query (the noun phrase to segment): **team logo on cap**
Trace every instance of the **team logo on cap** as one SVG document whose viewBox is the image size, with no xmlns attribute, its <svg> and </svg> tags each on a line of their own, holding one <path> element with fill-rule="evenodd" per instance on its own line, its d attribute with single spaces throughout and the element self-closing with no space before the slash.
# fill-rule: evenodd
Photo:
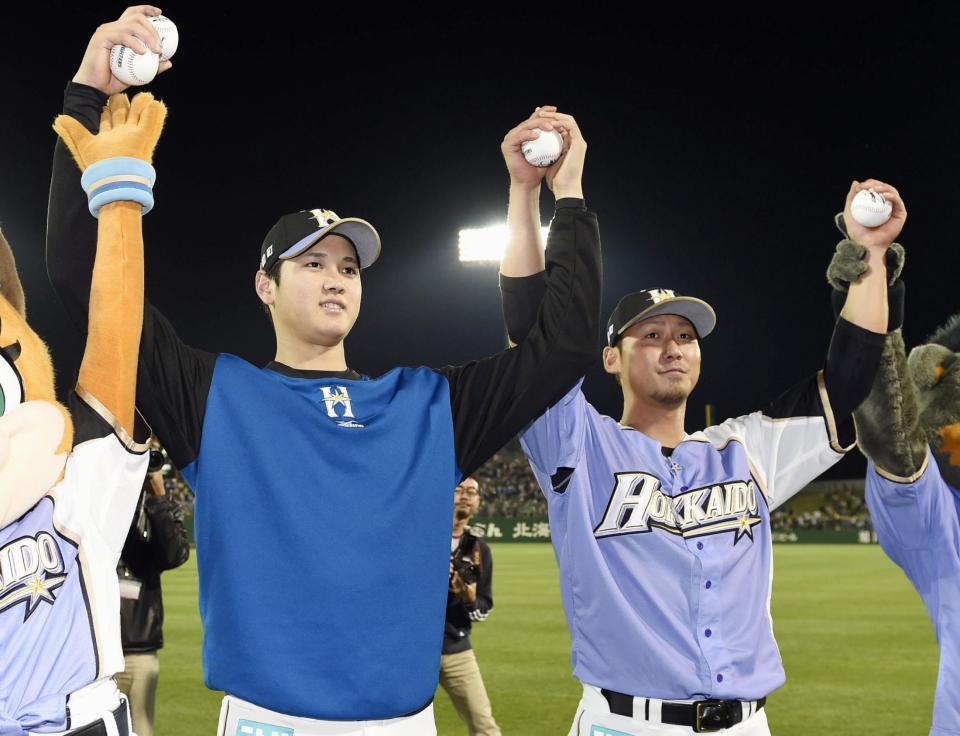
<svg viewBox="0 0 960 736">
<path fill-rule="evenodd" d="M 332 211 L 324 209 L 314 209 L 309 210 L 312 218 L 316 220 L 321 229 L 333 224 L 340 219 L 336 213 Z"/>
<path fill-rule="evenodd" d="M 651 289 L 648 293 L 652 302 L 656 304 L 668 298 L 675 298 L 675 294 L 672 290 L 666 289 Z"/>
</svg>

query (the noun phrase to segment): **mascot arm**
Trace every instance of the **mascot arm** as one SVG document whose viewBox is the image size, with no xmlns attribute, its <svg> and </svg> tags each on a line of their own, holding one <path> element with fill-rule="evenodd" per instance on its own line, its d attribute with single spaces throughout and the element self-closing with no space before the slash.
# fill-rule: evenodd
<svg viewBox="0 0 960 736">
<path fill-rule="evenodd" d="M 177 466 L 183 468 L 195 459 L 199 451 L 204 409 L 215 366 L 216 354 L 195 349 L 182 341 L 171 324 L 149 301 L 145 301 L 138 370 L 136 405 Z M 52 286 L 78 328 L 86 332 L 92 272 L 94 264 L 97 222 L 88 214 L 88 202 L 79 181 L 79 174 L 65 140 L 58 140 L 54 153 L 47 226 L 47 268 Z M 89 133 L 94 134 L 100 129 L 103 95 L 96 90 L 76 83 L 69 83 L 64 98 L 64 113 L 59 120 L 66 126 L 68 118 Z"/>
<path fill-rule="evenodd" d="M 87 341 L 81 366 L 78 391 L 86 400 L 98 402 L 114 420 L 115 428 L 132 437 L 133 431 L 138 351 L 143 318 L 143 244 L 141 218 L 153 205 L 152 187 L 155 176 L 150 162 L 165 119 L 166 107 L 148 94 L 140 94 L 130 103 L 125 95 L 113 95 L 101 117 L 100 133 L 94 135 L 80 122 L 64 114 L 56 118 L 54 128 L 83 171 L 82 186 L 87 193 L 89 211 L 99 219 L 97 249 L 90 289 Z"/>
<path fill-rule="evenodd" d="M 901 330 L 896 330 L 886 336 L 881 362 L 870 395 L 854 413 L 860 450 L 876 465 L 878 473 L 892 480 L 907 482 L 915 480 L 922 474 L 927 462 L 927 442 L 918 423 L 919 414 L 917 390 L 909 374 Z"/>
<path fill-rule="evenodd" d="M 88 395 L 100 402 L 129 437 L 134 435 L 135 397 L 138 354 L 143 312 L 143 249 L 141 204 L 129 201 L 116 201 L 101 208 L 98 224 L 98 244 L 91 285 L 87 338 L 78 381 L 78 392 L 86 399 Z"/>
</svg>

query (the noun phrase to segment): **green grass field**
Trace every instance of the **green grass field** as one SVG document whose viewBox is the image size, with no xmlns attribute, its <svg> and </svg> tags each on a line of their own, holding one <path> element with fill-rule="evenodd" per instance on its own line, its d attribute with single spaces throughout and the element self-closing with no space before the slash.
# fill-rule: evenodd
<svg viewBox="0 0 960 736">
<path fill-rule="evenodd" d="M 938 657 L 933 631 L 920 600 L 903 575 L 876 546 L 844 545 L 775 546 L 775 577 L 772 607 L 776 634 L 789 681 L 767 701 L 772 732 L 778 736 L 828 734 L 922 736 L 929 730 Z M 568 655 L 569 639 L 561 608 L 555 562 L 549 544 L 492 544 L 496 565 L 494 585 L 496 607 L 489 620 L 475 627 L 474 645 L 499 724 L 506 735 L 566 735 L 579 697 L 579 685 L 571 676 Z M 196 568 L 192 557 L 188 565 L 164 575 L 166 648 L 162 650 L 158 710 L 158 736 L 213 735 L 216 726 L 220 696 L 203 688 L 199 650 L 201 632 L 196 603 Z M 436 700 L 438 729 L 443 736 L 467 733 L 443 693 Z"/>
</svg>

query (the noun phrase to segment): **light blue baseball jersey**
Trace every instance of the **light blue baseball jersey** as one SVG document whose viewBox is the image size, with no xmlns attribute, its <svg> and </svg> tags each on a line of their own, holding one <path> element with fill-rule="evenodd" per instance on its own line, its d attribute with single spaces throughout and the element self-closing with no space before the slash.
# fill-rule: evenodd
<svg viewBox="0 0 960 736">
<path fill-rule="evenodd" d="M 932 620 L 941 651 L 931 736 L 957 736 L 960 732 L 960 491 L 944 482 L 937 464 L 929 454 L 924 467 L 916 478 L 898 478 L 882 471 L 869 462 L 866 480 L 866 499 L 881 546 L 887 554 L 905 573 L 920 595 Z"/>
<path fill-rule="evenodd" d="M 148 460 L 147 447 L 112 433 L 110 421 L 105 421 L 89 406 L 73 400 L 71 407 L 77 445 L 68 459 L 63 479 L 23 516 L 0 530 L 0 736 L 20 736 L 26 732 L 55 732 L 70 729 L 69 694 L 97 680 L 124 670 L 119 621 L 119 588 L 116 567 L 142 485 Z"/>
<path fill-rule="evenodd" d="M 525 430 L 520 439 L 548 503 L 552 540 L 559 567 L 562 600 L 570 631 L 574 675 L 584 683 L 632 695 L 676 700 L 702 698 L 757 700 L 783 684 L 785 677 L 772 629 L 769 605 L 772 579 L 770 512 L 834 463 L 850 448 L 840 446 L 822 375 L 818 374 L 778 399 L 766 413 L 756 412 L 686 436 L 668 459 L 657 441 L 600 413 L 588 403 L 578 386 Z"/>
</svg>

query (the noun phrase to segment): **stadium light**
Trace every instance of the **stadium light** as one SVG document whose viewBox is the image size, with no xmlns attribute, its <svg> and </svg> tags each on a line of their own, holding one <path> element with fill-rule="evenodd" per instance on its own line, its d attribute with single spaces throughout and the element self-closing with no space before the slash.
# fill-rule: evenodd
<svg viewBox="0 0 960 736">
<path fill-rule="evenodd" d="M 463 229 L 459 231 L 458 248 L 460 262 L 499 262 L 503 254 L 509 233 L 506 223 L 482 228 Z M 549 228 L 541 226 L 542 240 L 546 243 Z"/>
</svg>

